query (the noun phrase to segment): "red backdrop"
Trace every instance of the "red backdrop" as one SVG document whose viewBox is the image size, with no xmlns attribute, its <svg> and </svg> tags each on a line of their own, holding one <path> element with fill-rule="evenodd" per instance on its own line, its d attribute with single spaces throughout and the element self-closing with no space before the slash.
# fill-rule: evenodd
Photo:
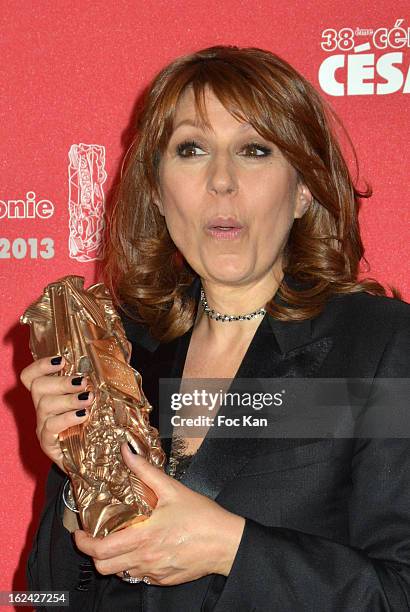
<svg viewBox="0 0 410 612">
<path fill-rule="evenodd" d="M 18 373 L 29 362 L 28 329 L 18 323 L 19 316 L 49 282 L 70 273 L 86 276 L 86 284 L 95 281 L 95 265 L 101 232 L 102 211 L 127 144 L 127 131 L 137 96 L 161 67 L 177 56 L 216 44 L 255 46 L 275 51 L 299 69 L 330 101 L 348 129 L 357 150 L 362 178 L 370 182 L 375 195 L 363 205 L 360 216 L 370 276 L 399 287 L 409 300 L 409 192 L 406 163 L 408 156 L 409 129 L 408 112 L 410 37 L 407 0 L 387 0 L 382 3 L 351 0 L 278 1 L 264 0 L 122 0 L 57 2 L 44 0 L 36 3 L 18 2 L 2 3 L 0 124 L 1 128 L 0 247 L 2 375 L 1 380 L 2 455 L 1 470 L 0 590 L 25 588 L 24 566 L 42 503 L 44 480 L 49 464 L 40 451 L 35 434 L 34 410 L 29 396 L 19 383 Z M 80 195 L 89 211 L 87 226 L 77 227 L 74 206 Z M 86 198 L 90 177 L 101 188 L 93 202 Z M 81 150 L 80 143 L 97 146 Z"/>
</svg>

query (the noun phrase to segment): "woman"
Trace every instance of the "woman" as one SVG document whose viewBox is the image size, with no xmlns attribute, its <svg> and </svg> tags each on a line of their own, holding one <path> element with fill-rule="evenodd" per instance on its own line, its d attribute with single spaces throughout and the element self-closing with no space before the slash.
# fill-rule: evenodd
<svg viewBox="0 0 410 612">
<path fill-rule="evenodd" d="M 396 297 L 389 299 L 377 281 L 356 279 L 363 250 L 358 227 L 359 198 L 371 195 L 355 188 L 331 127 L 332 115 L 311 85 L 288 64 L 266 50 L 220 46 L 179 58 L 161 71 L 148 90 L 138 117 L 137 132 L 116 194 L 105 273 L 106 280 L 121 307 L 127 334 L 133 346 L 132 365 L 141 372 L 145 394 L 157 408 L 160 377 L 204 378 L 224 378 L 233 383 L 241 378 L 409 378 L 410 307 Z M 94 396 L 83 395 L 87 382 L 50 376 L 64 366 L 60 358 L 36 361 L 21 372 L 22 382 L 31 390 L 38 417 L 37 433 L 43 450 L 54 462 L 49 478 L 46 505 L 28 566 L 30 588 L 70 590 L 70 606 L 88 610 L 210 611 L 225 612 L 235 610 L 320 611 L 409 610 L 410 594 L 410 447 L 409 440 L 359 437 L 303 438 L 219 438 L 203 433 L 173 442 L 173 459 L 182 443 L 186 466 L 177 473 L 174 461 L 164 474 L 123 448 L 125 463 L 157 492 L 160 503 L 146 522 L 98 540 L 77 529 L 71 512 L 61 502 L 65 480 L 57 436 L 65 428 L 84 421 Z M 158 426 L 158 412 L 153 411 L 151 422 Z M 163 439 L 163 446 L 170 455 L 170 440 Z"/>
</svg>

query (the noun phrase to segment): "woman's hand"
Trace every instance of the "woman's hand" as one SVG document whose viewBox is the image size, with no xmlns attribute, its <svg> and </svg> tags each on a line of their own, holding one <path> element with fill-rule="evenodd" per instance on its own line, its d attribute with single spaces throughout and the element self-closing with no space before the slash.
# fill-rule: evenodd
<svg viewBox="0 0 410 612">
<path fill-rule="evenodd" d="M 58 437 L 59 433 L 70 427 L 84 422 L 88 417 L 87 411 L 94 399 L 93 392 L 89 393 L 88 398 L 84 399 L 89 381 L 87 377 L 69 376 L 52 376 L 64 368 L 64 358 L 61 358 L 61 363 L 53 365 L 51 360 L 55 361 L 59 358 L 39 358 L 21 371 L 20 378 L 25 387 L 30 391 L 37 415 L 36 433 L 44 453 L 64 471 L 63 462 L 63 456 Z"/>
<path fill-rule="evenodd" d="M 155 492 L 158 498 L 158 503 L 151 516 L 144 521 L 102 538 L 93 538 L 81 530 L 75 531 L 75 540 L 79 549 L 93 558 L 97 570 L 102 574 L 118 574 L 121 578 L 123 570 L 128 570 L 131 576 L 140 578 L 148 576 L 151 584 L 168 586 L 184 583 L 212 573 L 217 573 L 227 576 L 232 566 L 242 535 L 245 519 L 228 511 L 212 500 L 191 490 L 159 469 L 153 466 L 140 456 L 132 454 L 125 443 L 121 448 L 124 460 L 129 468 Z"/>
</svg>

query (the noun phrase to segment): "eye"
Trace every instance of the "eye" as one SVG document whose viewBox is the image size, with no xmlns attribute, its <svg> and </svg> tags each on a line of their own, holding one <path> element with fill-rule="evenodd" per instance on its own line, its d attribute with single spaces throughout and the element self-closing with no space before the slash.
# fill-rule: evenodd
<svg viewBox="0 0 410 612">
<path fill-rule="evenodd" d="M 196 142 L 194 141 L 185 141 L 177 145 L 176 151 L 178 156 L 185 158 L 194 157 L 198 155 L 193 151 L 196 149 L 202 150 L 201 146 Z"/>
<path fill-rule="evenodd" d="M 256 142 L 252 142 L 247 144 L 242 149 L 248 151 L 247 157 L 255 157 L 253 158 L 262 157 L 267 157 L 272 153 L 271 149 L 260 144 Z M 261 154 L 256 151 L 262 152 Z M 248 154 L 250 153 L 248 152 L 254 152 L 252 153 Z"/>
<path fill-rule="evenodd" d="M 177 155 L 183 158 L 191 158 L 204 155 L 206 153 L 199 153 L 196 151 L 204 151 L 201 145 L 197 142 L 193 140 L 187 140 L 177 145 L 176 150 Z M 247 144 L 241 149 L 248 152 L 244 156 L 252 158 L 265 158 L 272 154 L 272 149 L 256 142 L 252 142 Z"/>
</svg>

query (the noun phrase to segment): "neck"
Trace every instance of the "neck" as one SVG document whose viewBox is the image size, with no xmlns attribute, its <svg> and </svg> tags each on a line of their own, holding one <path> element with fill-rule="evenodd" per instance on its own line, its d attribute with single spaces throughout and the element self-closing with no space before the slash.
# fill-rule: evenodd
<svg viewBox="0 0 410 612">
<path fill-rule="evenodd" d="M 201 280 L 207 301 L 210 308 L 222 314 L 231 315 L 245 315 L 264 307 L 275 295 L 283 278 L 283 271 L 279 277 L 272 275 L 268 278 L 245 285 L 225 285 L 202 279 Z M 223 321 L 209 318 L 200 303 L 198 309 L 197 317 L 194 325 L 195 333 L 207 335 L 209 339 L 219 342 L 239 341 L 253 335 L 263 319 L 263 315 L 247 320 Z"/>
</svg>

